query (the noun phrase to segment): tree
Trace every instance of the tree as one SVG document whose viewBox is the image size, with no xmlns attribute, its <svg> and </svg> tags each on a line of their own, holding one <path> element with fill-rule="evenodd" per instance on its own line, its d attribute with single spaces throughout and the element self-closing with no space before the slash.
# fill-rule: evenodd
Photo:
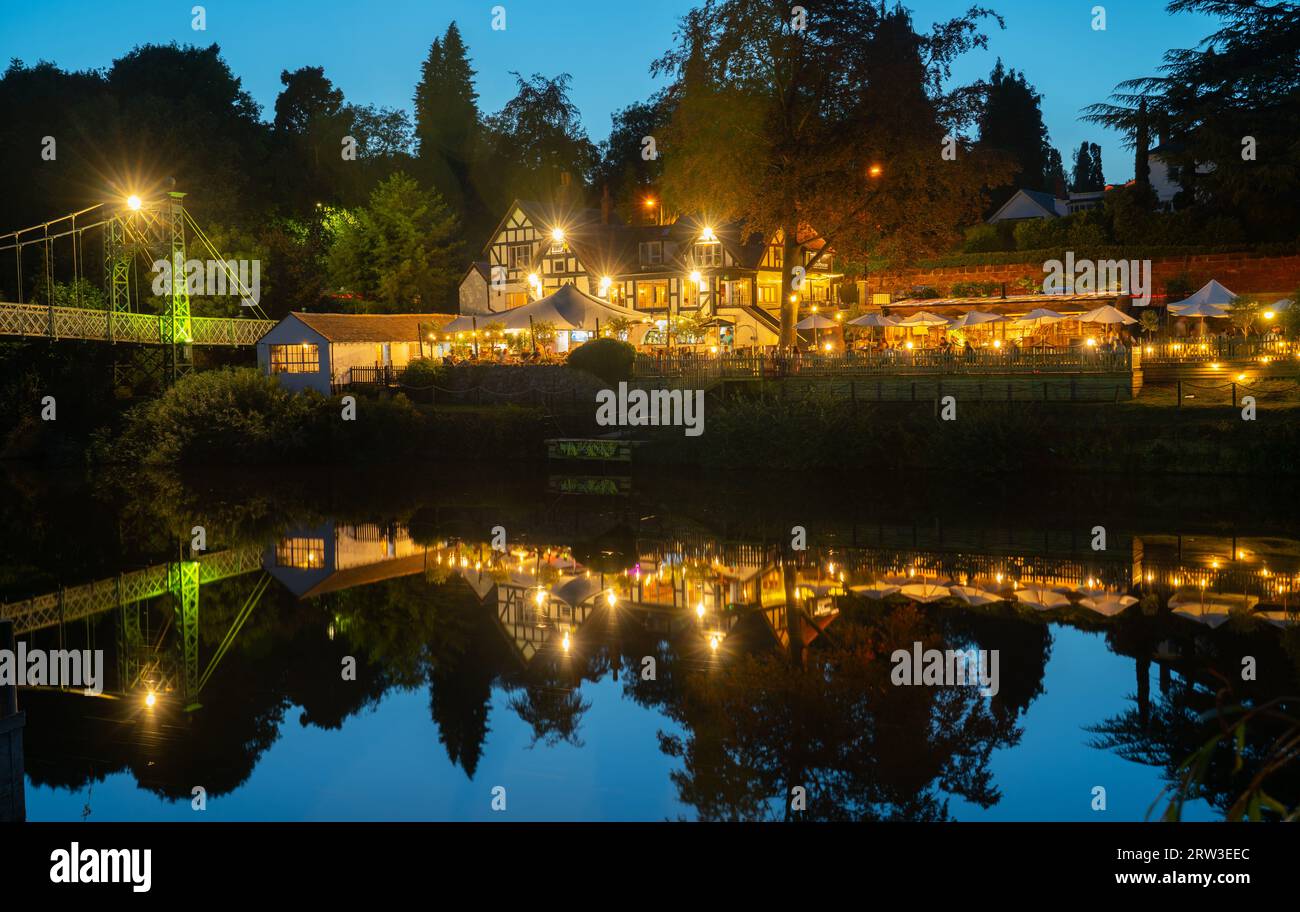
<svg viewBox="0 0 1300 912">
<path fill-rule="evenodd" d="M 662 175 L 663 159 L 659 156 L 657 147 L 665 121 L 665 110 L 657 100 L 632 104 L 612 115 L 612 127 L 609 139 L 600 144 L 600 160 L 595 179 L 596 186 L 607 188 L 619 212 L 628 223 L 635 223 L 644 213 L 644 199 L 658 196 L 656 188 Z M 650 136 L 655 143 L 654 156 L 648 158 L 643 140 Z"/>
<path fill-rule="evenodd" d="M 398 172 L 380 184 L 371 195 L 368 206 L 350 213 L 340 213 L 335 222 L 336 239 L 329 258 L 329 273 L 334 284 L 399 311 L 415 312 L 449 307 L 459 268 L 459 225 L 456 217 L 437 194 L 423 190 L 413 178 Z"/>
<path fill-rule="evenodd" d="M 996 209 L 1019 188 L 1055 192 L 1058 177 L 1063 178 L 1059 153 L 1051 145 L 1040 107 L 1041 96 L 1027 82 L 1024 75 L 1013 70 L 1006 72 L 1000 58 L 990 75 L 984 94 L 984 103 L 978 119 L 978 147 L 1008 155 L 1015 164 L 1015 173 L 1009 183 L 991 189 L 990 207 Z"/>
<path fill-rule="evenodd" d="M 1157 74 L 1121 82 L 1108 102 L 1086 107 L 1084 118 L 1124 132 L 1131 144 L 1136 140 L 1142 101 L 1146 101 L 1161 128 L 1161 155 L 1175 172 L 1190 204 L 1240 219 L 1254 239 L 1293 240 L 1300 227 L 1300 74 L 1295 62 L 1300 42 L 1300 4 L 1283 0 L 1271 2 L 1237 2 L 1233 0 L 1172 0 L 1167 7 L 1169 13 L 1200 13 L 1219 19 L 1218 28 L 1193 48 L 1167 50 Z"/>
<path fill-rule="evenodd" d="M 1099 145 L 1085 141 L 1080 146 L 1075 158 L 1070 189 L 1075 192 L 1086 192 L 1102 190 L 1106 186 L 1102 175 L 1101 152 Z"/>
<path fill-rule="evenodd" d="M 425 185 L 435 190 L 456 209 L 465 215 L 481 204 L 471 178 L 480 138 L 480 119 L 473 79 L 475 75 L 457 25 L 453 20 L 441 38 L 435 39 L 421 68 L 421 78 L 415 89 L 414 100 L 417 173 Z"/>
<path fill-rule="evenodd" d="M 323 67 L 303 67 L 295 71 L 282 71 L 280 77 L 283 88 L 275 101 L 274 131 L 278 152 L 277 182 L 291 212 L 305 212 L 318 203 L 335 204 L 343 202 L 339 192 L 345 164 L 340 153 L 344 136 L 349 135 L 350 123 L 345 108 L 343 95 L 325 75 Z"/>
<path fill-rule="evenodd" d="M 598 161 L 598 152 L 581 124 L 580 113 L 569 97 L 570 76 L 563 73 L 550 80 L 536 73 L 529 80 L 514 72 L 518 93 L 496 114 L 489 119 L 494 167 L 504 177 L 496 183 L 506 194 L 497 200 L 498 210 L 508 204 L 510 197 L 532 198 L 574 204 L 581 200 Z"/>
<path fill-rule="evenodd" d="M 675 47 L 653 65 L 651 73 L 675 77 L 663 98 L 671 115 L 661 150 L 665 155 L 663 195 L 678 210 L 696 212 L 713 221 L 734 220 L 764 239 L 779 238 L 782 252 L 781 345 L 793 345 L 798 308 L 791 281 L 802 246 L 810 251 L 810 269 L 830 250 L 849 262 L 876 257 L 906 258 L 946 249 L 961 238 L 959 227 L 976 219 L 983 208 L 981 186 L 1005 180 L 1005 170 L 964 146 L 955 162 L 940 158 L 945 139 L 970 116 L 965 93 L 940 88 L 956 55 L 987 42 L 976 23 L 989 12 L 977 8 L 922 35 L 916 33 L 903 7 L 884 14 L 869 0 L 836 0 L 807 15 L 804 29 L 796 28 L 787 4 L 770 0 L 707 0 L 682 18 Z"/>
</svg>

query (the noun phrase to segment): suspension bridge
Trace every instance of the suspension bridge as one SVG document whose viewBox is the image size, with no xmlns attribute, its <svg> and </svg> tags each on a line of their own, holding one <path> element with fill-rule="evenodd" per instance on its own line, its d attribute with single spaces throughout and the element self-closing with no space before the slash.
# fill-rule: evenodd
<svg viewBox="0 0 1300 912">
<path fill-rule="evenodd" d="M 145 200 L 133 195 L 117 204 L 101 203 L 28 227 L 0 234 L 0 270 L 13 269 L 17 301 L 0 301 L 0 336 L 91 341 L 149 347 L 164 351 L 167 379 L 172 381 L 192 370 L 194 346 L 250 347 L 272 326 L 235 263 L 222 255 L 184 207 L 184 192 L 171 190 L 158 199 Z M 191 313 L 187 250 L 192 239 L 203 251 L 219 285 L 218 293 L 237 294 L 250 317 L 195 317 Z M 161 313 L 149 312 L 143 305 L 137 266 L 142 259 L 150 271 L 159 261 L 169 264 Z M 84 301 L 87 278 L 91 271 L 103 277 L 103 309 Z M 102 253 L 92 268 L 85 249 L 87 232 L 97 232 Z M 30 262 L 32 250 L 39 251 L 38 274 L 33 281 Z M 61 290 L 55 277 L 71 275 L 72 282 Z M 28 282 L 35 300 L 26 300 Z M 56 304 L 56 294 L 71 298 Z M 67 258 L 60 267 L 59 256 Z"/>
</svg>

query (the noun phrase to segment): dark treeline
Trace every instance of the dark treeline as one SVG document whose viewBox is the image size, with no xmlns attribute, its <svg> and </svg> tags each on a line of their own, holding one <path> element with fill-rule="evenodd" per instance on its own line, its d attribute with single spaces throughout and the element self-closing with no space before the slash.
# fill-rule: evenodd
<svg viewBox="0 0 1300 912">
<path fill-rule="evenodd" d="M 216 47 L 140 45 L 96 71 L 68 72 L 54 63 L 13 61 L 0 79 L 0 230 L 11 230 L 134 192 L 156 198 L 173 181 L 224 256 L 262 260 L 262 304 L 272 317 L 294 309 L 454 310 L 456 284 L 512 198 L 534 199 L 563 210 L 609 202 L 624 221 L 644 217 L 647 196 L 669 217 L 684 212 L 745 221 L 757 231 L 824 243 L 847 273 L 948 253 L 1017 189 L 1089 191 L 1106 187 L 1099 144 L 1086 141 L 1065 160 L 1049 138 L 1038 94 L 1025 74 L 998 62 L 986 81 L 952 85 L 953 62 L 988 43 L 985 29 L 1003 27 L 998 14 L 979 7 L 926 29 L 904 8 L 866 0 L 836 0 L 831 11 L 799 21 L 784 4 L 760 0 L 706 0 L 687 14 L 651 72 L 666 78 L 665 88 L 614 113 L 607 141 L 593 142 L 572 99 L 569 75 L 514 73 L 517 93 L 497 112 L 480 108 L 472 56 L 454 22 L 432 42 L 412 91 L 410 112 L 347 99 L 321 65 L 281 73 L 282 90 L 265 111 L 248 93 Z M 1169 12 L 1207 12 L 1219 25 L 1200 48 L 1168 51 L 1158 75 L 1122 83 L 1112 103 L 1089 107 L 1084 118 L 1121 131 L 1134 156 L 1135 181 L 1107 197 L 1107 217 L 1128 236 L 1219 242 L 1294 242 L 1299 233 L 1300 79 L 1295 64 L 1300 25 L 1295 3 L 1240 4 L 1206 0 L 1172 0 Z M 77 273 L 96 285 L 103 274 L 99 238 L 88 238 L 75 275 L 69 241 L 56 251 L 55 288 L 43 288 L 40 248 L 29 248 L 23 263 L 23 298 L 102 307 L 102 296 L 68 290 Z M 1157 146 L 1182 188 L 1171 213 L 1154 211 L 1149 154 Z M 0 263 L 0 291 L 10 300 L 19 289 L 13 262 Z M 203 299 L 194 312 L 210 312 L 228 305 Z"/>
</svg>

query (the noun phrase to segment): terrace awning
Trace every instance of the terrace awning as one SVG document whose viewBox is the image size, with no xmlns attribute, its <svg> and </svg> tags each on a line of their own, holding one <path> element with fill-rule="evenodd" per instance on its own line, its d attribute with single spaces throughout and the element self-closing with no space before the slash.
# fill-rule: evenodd
<svg viewBox="0 0 1300 912">
<path fill-rule="evenodd" d="M 1010 318 L 1003 315 L 988 312 L 970 311 L 959 316 L 952 324 L 952 328 L 967 328 L 973 326 L 1009 322 Z"/>
<path fill-rule="evenodd" d="M 1122 324 L 1126 325 L 1138 323 L 1137 320 L 1108 304 L 1097 308 L 1079 317 L 1080 322 L 1085 323 L 1110 324 Z"/>
<path fill-rule="evenodd" d="M 940 315 L 927 311 L 921 311 L 899 321 L 894 325 L 910 327 L 925 327 L 950 326 L 954 321 Z"/>
<path fill-rule="evenodd" d="M 1211 280 L 1183 301 L 1167 304 L 1168 312 L 1183 316 L 1210 316 L 1223 315 L 1210 313 L 1203 314 L 1197 313 L 1189 313 L 1187 308 L 1197 305 L 1211 305 L 1220 309 L 1236 300 L 1237 295 L 1229 290 L 1216 280 Z"/>
<path fill-rule="evenodd" d="M 883 327 L 894 326 L 898 324 L 898 320 L 896 318 L 876 313 L 868 313 L 848 321 L 846 325 L 868 327 Z"/>
<path fill-rule="evenodd" d="M 557 331 L 596 331 L 598 321 L 606 323 L 615 318 L 621 318 L 636 323 L 650 322 L 650 318 L 640 312 L 605 301 L 580 291 L 573 284 L 566 284 L 553 293 L 541 299 L 493 315 L 493 322 L 501 323 L 506 330 L 526 330 L 537 323 L 550 323 Z"/>
</svg>

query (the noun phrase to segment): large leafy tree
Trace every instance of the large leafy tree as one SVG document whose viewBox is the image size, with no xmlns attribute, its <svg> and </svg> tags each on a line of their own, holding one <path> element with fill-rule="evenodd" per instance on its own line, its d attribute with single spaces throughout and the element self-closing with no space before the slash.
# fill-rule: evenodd
<svg viewBox="0 0 1300 912">
<path fill-rule="evenodd" d="M 498 212 L 514 197 L 536 198 L 540 200 L 575 203 L 582 199 L 597 164 L 598 152 L 582 125 L 578 109 L 569 96 L 570 76 L 562 73 L 551 80 L 537 73 L 528 79 L 515 72 L 518 93 L 490 120 L 492 169 L 500 176 L 497 185 L 505 194 L 494 201 Z"/>
<path fill-rule="evenodd" d="M 1161 154 L 1175 168 L 1185 193 L 1180 205 L 1194 205 L 1208 210 L 1207 214 L 1239 218 L 1252 236 L 1262 239 L 1293 239 L 1300 228 L 1300 83 L 1300 5 L 1292 0 L 1172 0 L 1167 7 L 1169 13 L 1201 13 L 1217 18 L 1220 26 L 1196 47 L 1168 50 L 1156 74 L 1122 82 L 1109 101 L 1085 108 L 1085 119 L 1121 130 L 1135 147 L 1148 113 L 1160 134 Z M 1247 149 L 1253 139 L 1253 157 Z"/>
<path fill-rule="evenodd" d="M 339 287 L 394 311 L 413 312 L 444 310 L 450 303 L 460 264 L 459 220 L 436 193 L 422 189 L 416 180 L 403 173 L 396 173 L 380 184 L 371 195 L 367 207 L 339 214 L 335 226 L 335 241 L 329 257 L 330 279 Z"/>
<path fill-rule="evenodd" d="M 1017 170 L 1008 183 L 991 189 L 990 205 L 995 208 L 1001 205 L 1019 188 L 1056 192 L 1065 184 L 1060 153 L 1051 144 L 1040 106 L 1041 96 L 1027 81 L 1024 74 L 1013 70 L 1007 71 L 999 58 L 989 77 L 983 105 L 978 117 L 978 147 L 1008 155 Z"/>
<path fill-rule="evenodd" d="M 664 98 L 672 113 L 661 151 L 665 154 L 664 196 L 676 209 L 697 211 L 712 219 L 739 219 L 767 237 L 780 236 L 783 247 L 781 344 L 793 345 L 797 308 L 792 281 L 801 243 L 816 250 L 811 265 L 832 248 L 843 260 L 902 259 L 948 248 L 957 238 L 957 227 L 977 217 L 983 209 L 981 187 L 1003 179 L 1004 171 L 963 143 L 955 161 L 942 158 L 944 139 L 968 122 L 973 112 L 968 91 L 942 88 L 955 56 L 987 42 L 977 23 L 990 12 L 977 7 L 921 36 L 903 7 L 885 12 L 868 0 L 830 0 L 798 17 L 783 0 L 707 0 L 682 18 L 675 47 L 654 64 L 652 72 L 675 77 Z"/>
<path fill-rule="evenodd" d="M 665 121 L 665 108 L 660 100 L 634 103 L 613 114 L 610 137 L 600 144 L 600 162 L 595 180 L 599 187 L 607 188 L 621 215 L 628 221 L 634 221 L 643 211 L 642 202 L 648 196 L 656 196 L 663 168 L 663 159 L 659 156 L 657 147 Z M 647 136 L 656 144 L 652 147 L 642 145 Z"/>
</svg>

